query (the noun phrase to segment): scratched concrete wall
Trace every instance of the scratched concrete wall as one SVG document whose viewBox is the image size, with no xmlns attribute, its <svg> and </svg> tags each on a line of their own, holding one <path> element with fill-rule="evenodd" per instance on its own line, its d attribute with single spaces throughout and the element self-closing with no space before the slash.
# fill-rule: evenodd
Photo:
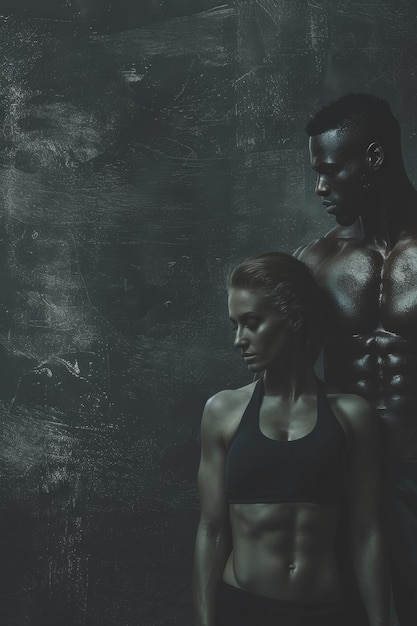
<svg viewBox="0 0 417 626">
<path fill-rule="evenodd" d="M 292 249 L 332 227 L 313 196 L 314 179 L 309 170 L 303 126 L 310 110 L 348 90 L 366 90 L 389 98 L 402 123 L 408 172 L 416 183 L 416 1 L 244 0 L 234 3 L 172 1 L 139 3 L 86 0 L 63 2 L 20 0 L 0 3 L 0 53 L 0 108 L 3 133 L 0 148 L 1 217 L 0 222 L 0 429 L 0 608 L 2 623 L 13 626 L 98 625 L 191 626 L 190 571 L 198 504 L 195 483 L 200 415 L 205 398 L 216 390 L 245 382 L 248 376 L 231 351 L 223 284 L 225 269 L 231 260 L 266 249 Z"/>
</svg>

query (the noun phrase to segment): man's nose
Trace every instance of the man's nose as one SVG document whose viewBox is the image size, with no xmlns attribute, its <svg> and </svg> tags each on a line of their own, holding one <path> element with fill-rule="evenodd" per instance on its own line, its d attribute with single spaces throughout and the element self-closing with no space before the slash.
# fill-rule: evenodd
<svg viewBox="0 0 417 626">
<path fill-rule="evenodd" d="M 323 175 L 319 174 L 317 177 L 315 189 L 315 193 L 320 196 L 325 196 L 329 194 L 330 189 Z"/>
</svg>

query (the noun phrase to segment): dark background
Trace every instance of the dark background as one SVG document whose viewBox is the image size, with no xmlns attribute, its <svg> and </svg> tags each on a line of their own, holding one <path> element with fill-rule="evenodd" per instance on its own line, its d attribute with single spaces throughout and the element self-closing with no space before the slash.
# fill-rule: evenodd
<svg viewBox="0 0 417 626">
<path fill-rule="evenodd" d="M 0 144 L 0 429 L 0 613 L 4 626 L 191 626 L 190 571 L 198 508 L 196 485 L 199 422 L 205 398 L 222 388 L 244 384 L 249 378 L 233 351 L 225 307 L 224 276 L 228 263 L 253 253 L 279 248 L 288 252 L 332 227 L 313 194 L 314 178 L 309 169 L 304 123 L 310 112 L 347 91 L 366 91 L 388 98 L 402 125 L 406 163 L 411 180 L 417 183 L 417 5 L 416 1 L 246 0 L 220 5 L 209 0 L 117 0 L 0 0 L 0 110 L 3 133 Z"/>
</svg>

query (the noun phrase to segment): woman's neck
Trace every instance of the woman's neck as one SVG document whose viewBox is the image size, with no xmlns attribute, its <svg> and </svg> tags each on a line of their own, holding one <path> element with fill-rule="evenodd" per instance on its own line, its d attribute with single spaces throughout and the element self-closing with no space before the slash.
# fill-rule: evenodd
<svg viewBox="0 0 417 626">
<path fill-rule="evenodd" d="M 287 399 L 294 400 L 305 393 L 314 393 L 317 385 L 317 379 L 314 373 L 311 362 L 306 356 L 294 359 L 294 353 L 292 358 L 286 360 L 285 364 L 279 363 L 268 368 L 263 375 L 265 394 L 270 395 L 282 396 Z"/>
</svg>

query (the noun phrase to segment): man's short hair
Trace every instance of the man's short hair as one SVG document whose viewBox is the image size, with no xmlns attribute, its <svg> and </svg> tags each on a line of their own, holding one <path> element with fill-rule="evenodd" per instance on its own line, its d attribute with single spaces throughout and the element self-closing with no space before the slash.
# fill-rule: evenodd
<svg viewBox="0 0 417 626">
<path fill-rule="evenodd" d="M 319 110 L 308 122 L 305 129 L 309 136 L 315 136 L 327 131 L 336 129 L 347 130 L 355 130 L 375 141 L 388 142 L 393 146 L 400 144 L 400 127 L 387 101 L 369 94 L 359 93 L 349 93 Z"/>
</svg>

